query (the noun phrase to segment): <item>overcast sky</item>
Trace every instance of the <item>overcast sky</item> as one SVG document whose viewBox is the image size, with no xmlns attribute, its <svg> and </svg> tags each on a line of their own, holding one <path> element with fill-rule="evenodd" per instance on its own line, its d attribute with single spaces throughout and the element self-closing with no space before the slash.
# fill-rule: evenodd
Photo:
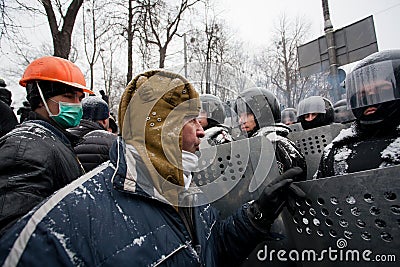
<svg viewBox="0 0 400 267">
<path fill-rule="evenodd" d="M 284 14 L 289 18 L 298 16 L 306 18 L 311 24 L 311 30 L 309 34 L 307 42 L 316 39 L 324 34 L 323 25 L 322 0 L 279 0 L 275 1 L 267 0 L 218 0 L 220 3 L 219 10 L 223 10 L 220 15 L 229 23 L 230 27 L 235 30 L 241 39 L 251 46 L 260 46 L 268 44 L 271 38 L 271 34 L 279 18 Z M 373 15 L 379 50 L 392 49 L 400 49 L 400 34 L 398 18 L 400 15 L 400 0 L 329 0 L 329 6 L 331 18 L 334 29 L 339 29 L 369 16 Z M 25 95 L 18 84 L 17 81 L 9 81 L 10 89 L 15 88 L 13 98 L 15 106 L 20 106 Z M 44 34 L 41 30 L 37 30 L 33 27 L 34 37 L 40 40 L 49 38 L 48 33 Z"/>
<path fill-rule="evenodd" d="M 267 0 L 221 0 L 225 13 L 220 15 L 225 17 L 231 26 L 237 29 L 240 35 L 251 44 L 255 45 L 267 43 L 271 38 L 270 34 L 282 13 L 290 17 L 305 17 L 312 25 L 308 41 L 314 40 L 324 34 L 323 23 L 322 4 L 322 0 L 279 0 L 275 1 Z M 399 26 L 400 6 L 400 0 L 329 0 L 329 8 L 331 19 L 334 29 L 339 29 L 371 15 L 373 15 L 379 50 L 400 48 L 400 33 Z"/>
</svg>

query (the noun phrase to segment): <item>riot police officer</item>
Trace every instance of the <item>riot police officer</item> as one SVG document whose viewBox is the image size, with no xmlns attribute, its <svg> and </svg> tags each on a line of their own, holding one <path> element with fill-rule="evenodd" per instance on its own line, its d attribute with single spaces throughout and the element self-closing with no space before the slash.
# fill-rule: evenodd
<svg viewBox="0 0 400 267">
<path fill-rule="evenodd" d="M 218 145 L 230 142 L 232 141 L 232 138 L 229 127 L 223 124 L 225 119 L 225 109 L 222 102 L 219 97 L 211 94 L 205 94 L 200 96 L 201 104 L 201 110 L 198 119 L 205 132 L 203 140 L 207 141 L 209 145 Z"/>
<path fill-rule="evenodd" d="M 334 120 L 333 106 L 331 102 L 327 99 L 323 97 L 319 96 L 311 96 L 299 102 L 297 110 L 298 121 L 300 121 L 303 129 L 306 130 L 314 128 L 331 124 Z"/>
<path fill-rule="evenodd" d="M 343 130 L 324 151 L 317 175 L 318 178 L 351 173 L 371 169 L 396 165 L 400 163 L 399 139 L 400 133 L 399 127 L 400 121 L 400 50 L 388 50 L 374 53 L 360 61 L 346 78 L 347 100 L 356 119 L 350 128 Z"/>
<path fill-rule="evenodd" d="M 242 132 L 242 135 L 249 137 L 264 136 L 268 137 L 275 147 L 275 152 L 280 174 L 293 167 L 297 166 L 303 169 L 304 180 L 305 179 L 307 171 L 305 158 L 292 141 L 291 141 L 286 137 L 289 133 L 289 128 L 285 125 L 281 123 L 281 113 L 279 101 L 275 95 L 266 89 L 260 88 L 252 88 L 241 92 L 235 104 L 235 111 L 239 117 L 239 121 Z"/>
<path fill-rule="evenodd" d="M 281 119 L 282 123 L 286 125 L 290 125 L 296 123 L 297 121 L 297 110 L 293 108 L 285 108 L 281 113 Z"/>
</svg>

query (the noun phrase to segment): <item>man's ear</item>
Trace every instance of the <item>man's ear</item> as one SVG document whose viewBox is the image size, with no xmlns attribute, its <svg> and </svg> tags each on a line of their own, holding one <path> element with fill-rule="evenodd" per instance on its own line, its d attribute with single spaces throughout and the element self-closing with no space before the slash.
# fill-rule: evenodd
<svg viewBox="0 0 400 267">
<path fill-rule="evenodd" d="M 104 120 L 98 120 L 98 121 L 103 127 L 104 128 L 106 129 L 107 123 L 107 119 L 102 119 Z"/>
</svg>

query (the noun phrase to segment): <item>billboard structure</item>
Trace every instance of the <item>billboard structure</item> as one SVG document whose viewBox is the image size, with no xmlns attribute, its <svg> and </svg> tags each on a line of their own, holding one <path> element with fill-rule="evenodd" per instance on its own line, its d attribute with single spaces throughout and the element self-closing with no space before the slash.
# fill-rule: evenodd
<svg viewBox="0 0 400 267">
<path fill-rule="evenodd" d="M 334 31 L 334 36 L 336 51 L 336 59 L 337 66 L 341 66 L 360 60 L 373 53 L 378 51 L 378 47 L 373 19 L 372 15 L 345 27 Z M 329 71 L 329 66 L 330 66 L 326 36 L 322 36 L 317 39 L 309 42 L 298 47 L 297 50 L 299 66 L 299 70 L 302 77 L 306 77 L 316 73 Z"/>
</svg>

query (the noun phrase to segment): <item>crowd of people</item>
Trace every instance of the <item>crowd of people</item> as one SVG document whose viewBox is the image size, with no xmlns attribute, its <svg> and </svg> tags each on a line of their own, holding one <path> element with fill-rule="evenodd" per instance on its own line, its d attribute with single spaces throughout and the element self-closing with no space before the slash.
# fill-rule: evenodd
<svg viewBox="0 0 400 267">
<path fill-rule="evenodd" d="M 213 266 L 236 265 L 244 260 L 258 244 L 269 237 L 283 208 L 293 199 L 305 197 L 305 193 L 293 184 L 307 178 L 307 162 L 301 151 L 288 136 L 293 124 L 301 125 L 305 135 L 308 130 L 336 123 L 348 125 L 324 150 L 315 178 L 322 178 L 400 164 L 399 138 L 400 110 L 400 49 L 375 53 L 360 61 L 346 77 L 347 98 L 334 104 L 323 96 L 310 96 L 300 101 L 297 106 L 283 109 L 275 95 L 264 88 L 253 88 L 242 91 L 229 107 L 215 95 L 199 95 L 192 83 L 179 74 L 163 70 L 152 70 L 139 73 L 127 86 L 120 100 L 117 123 L 110 112 L 108 97 L 101 89 L 99 97 L 86 86 L 84 76 L 78 66 L 68 60 L 52 56 L 40 57 L 27 66 L 19 84 L 26 88 L 27 100 L 17 114 L 21 116 L 19 123 L 10 105 L 11 97 L 4 80 L 0 80 L 0 107 L 7 118 L 6 122 L 1 121 L 0 152 L 0 262 L 5 266 L 28 265 L 70 266 L 85 265 L 122 265 Z M 212 204 L 204 201 L 204 196 L 192 179 L 198 163 L 198 152 L 204 147 L 223 145 L 238 140 L 260 136 L 268 138 L 274 146 L 278 176 L 267 185 L 259 197 L 243 205 L 228 218 L 222 219 Z M 227 106 L 232 122 L 230 126 L 226 125 Z"/>
</svg>

